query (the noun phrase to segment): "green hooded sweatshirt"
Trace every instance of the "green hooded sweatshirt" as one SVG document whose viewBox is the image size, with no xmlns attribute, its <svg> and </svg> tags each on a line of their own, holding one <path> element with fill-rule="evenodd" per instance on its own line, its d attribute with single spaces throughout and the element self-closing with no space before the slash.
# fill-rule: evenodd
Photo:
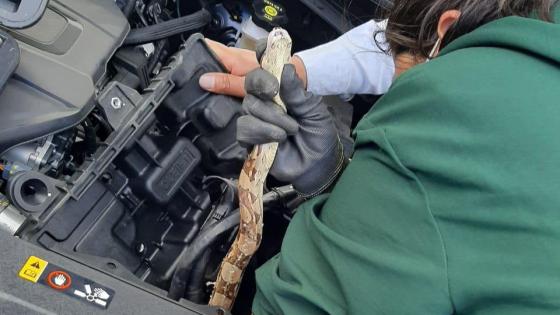
<svg viewBox="0 0 560 315">
<path fill-rule="evenodd" d="M 258 290 L 253 306 L 255 315 L 268 314 L 431 314 L 522 315 L 560 314 L 560 25 L 527 18 L 509 17 L 492 22 L 449 44 L 435 60 L 411 69 L 396 80 L 392 88 L 361 122 L 356 130 L 356 153 L 329 198 L 325 195 L 306 203 L 295 216 L 286 234 L 281 253 L 257 271 Z"/>
</svg>

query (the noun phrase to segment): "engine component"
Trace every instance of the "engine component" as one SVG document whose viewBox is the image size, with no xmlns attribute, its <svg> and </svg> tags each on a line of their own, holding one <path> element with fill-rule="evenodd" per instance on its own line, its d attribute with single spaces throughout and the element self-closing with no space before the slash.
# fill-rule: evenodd
<svg viewBox="0 0 560 315">
<path fill-rule="evenodd" d="M 51 149 L 52 145 L 52 135 L 42 139 L 42 140 L 37 143 L 37 142 L 28 143 L 14 148 L 6 152 L 2 157 L 4 160 L 17 163 L 26 166 L 30 169 L 37 169 L 46 163 L 46 156 L 47 152 Z M 7 163 L 8 165 L 12 163 Z"/>
<path fill-rule="evenodd" d="M 17 42 L 8 34 L 0 30 L 0 58 L 1 62 L 0 73 L 0 92 L 1 92 L 6 82 L 12 74 L 19 62 L 19 48 Z"/>
<path fill-rule="evenodd" d="M 73 131 L 69 131 L 48 136 L 39 140 L 15 147 L 5 152 L 0 158 L 5 161 L 5 169 L 2 178 L 7 179 L 12 175 L 17 171 L 11 166 L 16 165 L 20 171 L 27 170 L 41 170 L 45 173 L 53 175 L 58 175 L 63 164 L 67 153 L 70 147 L 73 143 Z"/>
<path fill-rule="evenodd" d="M 260 26 L 266 28 L 281 26 L 285 26 L 288 22 L 288 16 L 284 5 L 280 2 L 276 0 L 259 0 L 257 1 L 253 1 L 253 7 L 255 23 Z"/>
<path fill-rule="evenodd" d="M 128 23 L 113 0 L 90 1 L 86 0 L 62 0 L 50 2 L 41 19 L 33 26 L 22 30 L 6 29 L 20 44 L 21 52 L 20 63 L 13 77 L 9 79 L 0 95 L 0 117 L 11 117 L 0 124 L 0 154 L 10 147 L 77 125 L 87 116 L 94 106 L 92 99 L 95 92 L 96 84 L 104 75 L 107 61 L 121 43 L 129 28 Z M 36 1 L 23 1 L 22 4 L 31 3 Z"/>
<path fill-rule="evenodd" d="M 140 96 L 138 95 L 137 91 L 129 87 L 118 82 L 113 81 L 106 86 L 102 93 L 98 96 L 97 101 L 106 118 L 108 123 L 113 130 L 119 129 L 120 127 L 124 125 L 125 121 L 135 109 L 134 104 L 140 100 Z"/>
<path fill-rule="evenodd" d="M 250 19 L 251 14 L 249 9 L 250 5 L 239 2 L 229 2 L 225 3 L 216 3 L 207 8 L 212 14 L 212 22 L 205 31 L 205 35 L 228 46 L 235 46 L 239 38 L 242 25 L 244 22 Z"/>
<path fill-rule="evenodd" d="M 237 47 L 246 49 L 250 49 L 255 50 L 258 42 L 262 40 L 266 40 L 268 36 L 268 31 L 254 23 L 252 17 L 251 17 L 244 21 L 241 27 L 241 36 L 239 40 L 236 45 Z"/>
<path fill-rule="evenodd" d="M 200 88 L 198 81 L 201 75 L 208 72 L 224 72 L 224 68 L 205 44 L 202 35 L 196 34 L 190 37 L 187 44 L 189 52 L 188 58 L 197 62 L 186 62 L 174 75 L 176 86 L 175 90 L 164 100 L 161 110 L 157 113 L 158 117 L 163 123 L 180 132 L 192 125 L 191 136 L 196 138 L 196 143 L 201 151 L 203 165 L 213 173 L 234 177 L 241 167 L 247 153 L 245 149 L 238 145 L 235 136 L 236 127 L 234 118 L 239 114 L 240 106 L 239 101 L 231 97 L 220 95 L 214 95 Z M 211 111 L 217 111 L 222 115 L 214 115 L 206 114 Z M 210 119 L 206 117 L 220 117 L 221 119 Z"/>
<path fill-rule="evenodd" d="M 132 88 L 137 88 L 144 89 L 150 84 L 149 65 L 149 56 L 144 47 L 132 46 L 130 47 L 126 47 L 119 49 L 113 59 L 114 63 L 113 64 L 117 71 L 117 75 L 115 76 L 114 80 Z"/>
<path fill-rule="evenodd" d="M 11 235 L 15 235 L 23 225 L 25 223 L 26 219 L 18 210 L 11 206 L 8 200 L 4 195 L 0 194 L 0 230 L 7 231 Z"/>
<path fill-rule="evenodd" d="M 159 23 L 154 25 L 132 30 L 125 40 L 124 45 L 138 45 L 170 37 L 171 36 L 198 29 L 209 23 L 211 19 L 210 13 L 204 9 L 194 14 Z"/>
<path fill-rule="evenodd" d="M 148 131 L 144 136 L 135 143 L 134 147 L 124 153 L 119 164 L 127 176 L 132 179 L 131 185 L 138 193 L 150 199 L 157 204 L 164 205 L 170 202 L 180 188 L 182 184 L 200 162 L 200 152 L 188 139 L 180 137 L 173 139 L 166 138 L 156 134 L 152 131 Z"/>
<path fill-rule="evenodd" d="M 52 179 L 40 173 L 33 171 L 27 171 L 25 172 L 20 172 L 13 176 L 8 180 L 7 191 L 8 197 L 11 203 L 18 207 L 18 208 L 30 213 L 36 213 L 41 212 L 47 209 L 58 195 L 57 190 L 52 181 Z"/>
<path fill-rule="evenodd" d="M 206 71 L 222 71 L 222 65 L 213 58 L 201 35 L 196 35 L 189 39 L 142 94 L 118 82 L 107 83 L 97 97 L 98 107 L 91 118 L 104 119 L 108 122 L 109 136 L 102 142 L 94 155 L 88 158 L 57 194 L 48 210 L 41 213 L 39 222 L 31 229 L 22 231 L 22 236 L 56 252 L 63 252 L 77 259 L 88 256 L 87 263 L 104 269 L 109 264 L 118 266 L 119 275 L 137 278 L 166 290 L 182 254 L 212 213 L 221 218 L 214 209 L 218 204 L 222 206 L 221 186 L 204 186 L 204 177 L 208 174 L 224 174 L 210 171 L 201 160 L 209 154 L 203 140 L 218 134 L 229 151 L 242 150 L 236 143 L 234 134 L 224 135 L 234 124 L 227 122 L 211 124 L 198 114 L 220 101 L 233 108 L 241 105 L 233 99 L 210 94 L 201 90 L 197 84 L 199 76 Z M 23 171 L 10 178 L 13 182 L 34 171 Z M 227 208 L 236 208 L 232 199 L 227 201 Z M 166 103 L 169 98 L 174 99 L 173 105 Z M 20 209 L 24 206 L 11 201 Z M 180 95 L 190 96 L 181 100 Z M 84 133 L 80 126 L 78 133 Z M 226 146 L 227 138 L 232 140 Z M 38 192 L 45 191 L 40 186 Z M 244 154 L 239 153 L 241 161 Z"/>
<path fill-rule="evenodd" d="M 12 0 L 0 0 L 0 25 L 2 25 L 13 28 L 24 28 L 36 23 L 43 13 L 48 2 L 48 0 L 20 0 L 15 2 Z"/>
</svg>

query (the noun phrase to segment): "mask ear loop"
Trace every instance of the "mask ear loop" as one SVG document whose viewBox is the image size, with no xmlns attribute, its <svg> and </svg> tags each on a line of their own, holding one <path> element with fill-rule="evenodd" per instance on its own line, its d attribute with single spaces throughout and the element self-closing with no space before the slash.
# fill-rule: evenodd
<svg viewBox="0 0 560 315">
<path fill-rule="evenodd" d="M 438 52 L 443 40 L 442 38 L 438 38 L 426 61 L 426 63 L 430 61 L 434 58 L 435 58 Z"/>
</svg>

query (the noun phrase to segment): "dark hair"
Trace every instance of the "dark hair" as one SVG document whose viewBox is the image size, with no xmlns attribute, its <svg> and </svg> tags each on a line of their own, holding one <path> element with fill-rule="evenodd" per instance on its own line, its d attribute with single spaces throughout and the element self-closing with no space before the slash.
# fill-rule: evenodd
<svg viewBox="0 0 560 315">
<path fill-rule="evenodd" d="M 442 43 L 442 48 L 455 39 L 470 32 L 483 25 L 498 19 L 509 16 L 520 16 L 524 17 L 537 16 L 543 20 L 552 22 L 552 10 L 558 0 L 394 0 L 393 5 L 387 12 L 388 23 L 385 33 L 386 40 L 389 45 L 390 52 L 395 56 L 406 51 L 416 57 L 428 57 L 430 51 L 437 41 L 437 26 L 441 15 L 448 10 L 458 10 L 462 12 L 458 21 L 448 30 Z"/>
</svg>

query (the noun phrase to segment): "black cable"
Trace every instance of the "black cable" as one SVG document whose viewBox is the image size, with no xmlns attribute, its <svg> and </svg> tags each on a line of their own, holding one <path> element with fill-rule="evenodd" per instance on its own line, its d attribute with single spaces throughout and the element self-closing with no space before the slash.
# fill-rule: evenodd
<svg viewBox="0 0 560 315">
<path fill-rule="evenodd" d="M 223 220 L 210 226 L 206 229 L 202 231 L 189 247 L 188 254 L 184 255 L 180 260 L 172 279 L 170 288 L 168 293 L 168 297 L 178 301 L 184 295 L 187 284 L 189 274 L 193 265 L 208 248 L 224 234 L 239 225 L 240 215 L 238 209 L 229 215 Z"/>
<path fill-rule="evenodd" d="M 236 181 L 218 176 L 212 175 L 204 178 L 203 183 L 204 184 L 203 189 L 207 190 L 209 185 L 213 182 L 222 182 L 222 194 L 219 202 L 204 224 L 202 230 L 206 227 L 219 222 L 230 213 L 234 210 L 236 197 L 238 193 Z M 191 268 L 191 271 L 186 281 L 187 285 L 184 296 L 188 300 L 198 304 L 203 304 L 206 296 L 206 286 L 204 282 L 206 278 L 205 272 L 208 268 L 209 263 L 213 253 L 209 247 L 194 264 Z"/>
<path fill-rule="evenodd" d="M 93 112 L 92 111 L 91 115 L 96 118 L 97 121 L 107 134 L 110 134 L 113 130 L 113 129 L 110 124 L 106 121 L 104 117 L 102 117 L 99 113 Z"/>
<path fill-rule="evenodd" d="M 97 139 L 95 129 L 93 126 L 92 122 L 88 119 L 86 119 L 83 123 L 84 130 L 84 134 L 85 150 L 87 156 L 90 156 L 94 154 L 97 148 Z"/>
<path fill-rule="evenodd" d="M 193 14 L 141 28 L 135 29 L 132 30 L 124 41 L 124 45 L 139 45 L 163 39 L 186 32 L 193 31 L 203 27 L 211 21 L 211 15 L 208 11 L 203 9 Z"/>
<path fill-rule="evenodd" d="M 167 40 L 160 40 L 155 43 L 154 51 L 148 64 L 147 68 L 149 73 L 153 74 L 156 67 L 162 58 L 162 52 L 163 52 L 166 45 Z"/>
<path fill-rule="evenodd" d="M 168 293 L 168 297 L 177 300 L 184 296 L 187 285 L 192 268 L 196 266 L 195 264 L 209 248 L 227 232 L 238 226 L 240 221 L 240 213 L 238 208 L 219 222 L 213 224 L 202 230 L 198 236 L 193 241 L 180 259 L 172 278 L 170 288 Z M 296 191 L 290 186 L 285 186 L 273 190 L 263 196 L 263 204 L 268 205 L 279 201 L 283 201 L 287 198 L 292 198 L 297 195 Z M 263 207 L 265 211 L 271 207 Z"/>
<path fill-rule="evenodd" d="M 206 296 L 206 290 L 204 281 L 205 279 L 205 273 L 208 267 L 212 253 L 212 251 L 207 249 L 195 263 L 190 276 L 185 292 L 184 297 L 188 300 L 197 304 L 203 304 Z"/>
</svg>

